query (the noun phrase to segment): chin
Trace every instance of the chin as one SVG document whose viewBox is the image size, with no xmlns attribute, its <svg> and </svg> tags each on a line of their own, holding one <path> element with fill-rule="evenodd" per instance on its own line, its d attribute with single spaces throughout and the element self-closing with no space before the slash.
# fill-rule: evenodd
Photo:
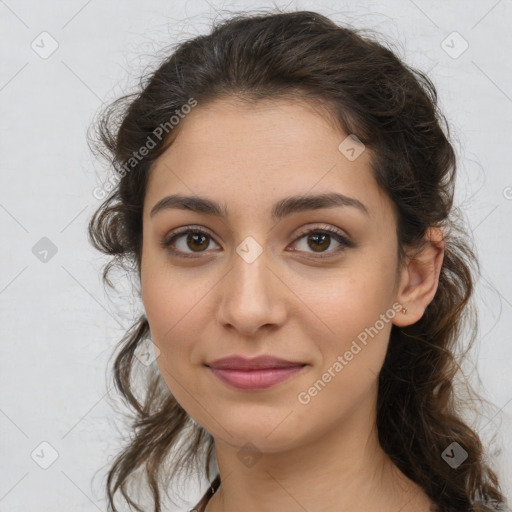
<svg viewBox="0 0 512 512">
<path fill-rule="evenodd" d="M 224 431 L 218 432 L 219 436 L 214 432 L 212 434 L 215 439 L 240 450 L 252 451 L 266 453 L 278 453 L 292 449 L 302 444 L 296 426 L 282 421 L 286 414 L 277 421 L 273 421 L 271 427 L 267 422 L 263 423 L 254 420 L 249 423 L 239 424 L 232 421 L 227 428 L 229 434 Z M 217 424 L 215 430 L 219 429 Z"/>
</svg>

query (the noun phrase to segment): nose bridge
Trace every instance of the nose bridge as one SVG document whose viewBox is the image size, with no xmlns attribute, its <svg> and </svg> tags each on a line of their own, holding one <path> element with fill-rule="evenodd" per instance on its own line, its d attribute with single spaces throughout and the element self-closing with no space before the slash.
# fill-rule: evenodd
<svg viewBox="0 0 512 512">
<path fill-rule="evenodd" d="M 223 281 L 221 293 L 222 299 L 219 306 L 218 317 L 223 324 L 230 324 L 238 330 L 247 334 L 251 334 L 257 331 L 261 326 L 269 324 L 279 324 L 284 320 L 285 308 L 278 284 L 279 281 L 268 266 L 268 259 L 264 251 L 255 257 L 253 242 L 249 240 L 245 246 L 243 241 L 234 255 L 233 267 Z"/>
</svg>

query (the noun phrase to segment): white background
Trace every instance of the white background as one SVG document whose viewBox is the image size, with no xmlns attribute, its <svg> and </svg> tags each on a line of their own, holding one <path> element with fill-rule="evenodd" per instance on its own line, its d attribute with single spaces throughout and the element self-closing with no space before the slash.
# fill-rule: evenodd
<svg viewBox="0 0 512 512">
<path fill-rule="evenodd" d="M 206 32 L 218 11 L 271 7 L 272 3 L 184 1 L 20 1 L 0 1 L 0 164 L 1 168 L 0 219 L 2 229 L 0 287 L 1 352 L 0 357 L 0 511 L 106 511 L 103 480 L 108 466 L 107 461 L 120 446 L 120 413 L 112 409 L 116 399 L 107 365 L 115 345 L 140 309 L 127 286 L 117 296 L 105 293 L 99 277 L 104 258 L 90 247 L 86 237 L 87 222 L 99 203 L 91 191 L 104 180 L 102 166 L 91 155 L 84 138 L 95 113 L 103 104 L 136 87 L 138 74 L 158 60 L 151 56 L 173 42 Z M 511 0 L 453 1 L 338 1 L 278 3 L 281 8 L 316 10 L 338 21 L 377 30 L 396 43 L 400 57 L 429 74 L 438 89 L 441 105 L 449 121 L 460 165 L 457 201 L 464 204 L 482 267 L 482 277 L 476 287 L 481 326 L 472 358 L 479 370 L 470 372 L 474 384 L 496 407 L 484 413 L 478 427 L 510 500 L 512 492 L 512 340 L 512 276 L 510 269 L 512 201 L 511 145 L 512 121 L 512 4 Z M 58 49 L 45 60 L 32 49 L 45 30 L 58 42 Z M 34 256 L 32 248 L 45 236 L 57 247 L 57 253 L 45 263 Z M 186 491 L 182 511 L 195 504 L 206 487 L 204 481 Z M 470 46 L 455 59 L 443 47 L 444 39 L 458 51 L 463 41 L 453 38 L 456 30 Z M 58 457 L 46 470 L 40 467 L 30 455 L 49 464 L 54 449 Z M 495 444 L 487 442 L 495 434 Z"/>
</svg>

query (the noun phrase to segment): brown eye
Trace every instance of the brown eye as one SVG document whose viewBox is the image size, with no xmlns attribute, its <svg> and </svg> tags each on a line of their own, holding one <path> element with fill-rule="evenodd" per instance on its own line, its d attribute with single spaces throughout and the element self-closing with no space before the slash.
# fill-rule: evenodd
<svg viewBox="0 0 512 512">
<path fill-rule="evenodd" d="M 189 233 L 186 238 L 186 242 L 187 247 L 194 249 L 202 250 L 207 248 L 209 244 L 207 240 L 207 235 L 200 233 Z"/>
<path fill-rule="evenodd" d="M 330 246 L 330 235 L 324 233 L 316 234 L 312 234 L 308 235 L 308 246 L 312 248 L 316 252 L 317 248 L 322 251 Z M 309 243 L 312 242 L 312 246 L 311 243 Z"/>
<path fill-rule="evenodd" d="M 167 238 L 162 241 L 161 245 L 176 255 L 186 257 L 194 257 L 192 256 L 188 256 L 194 253 L 200 254 L 208 248 L 212 239 L 209 233 L 197 228 L 185 228 L 180 231 Z"/>
<path fill-rule="evenodd" d="M 296 239 L 295 243 L 305 238 L 305 248 L 298 251 L 312 254 L 308 249 L 320 255 L 314 257 L 316 258 L 325 258 L 337 255 L 338 254 L 348 248 L 355 247 L 355 244 L 347 238 L 340 232 L 329 227 L 323 228 L 315 227 L 304 232 Z M 340 245 L 332 250 L 328 251 L 328 250 L 332 243 L 332 238 Z"/>
</svg>

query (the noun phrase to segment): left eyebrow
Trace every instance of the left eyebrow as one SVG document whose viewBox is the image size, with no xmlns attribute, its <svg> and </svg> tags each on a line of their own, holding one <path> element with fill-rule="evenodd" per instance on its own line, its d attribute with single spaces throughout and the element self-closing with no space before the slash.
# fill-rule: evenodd
<svg viewBox="0 0 512 512">
<path fill-rule="evenodd" d="M 352 207 L 369 216 L 369 211 L 367 207 L 357 199 L 338 193 L 325 193 L 327 194 L 313 195 L 293 196 L 282 199 L 274 204 L 271 212 L 271 216 L 274 221 L 280 220 L 294 213 L 325 208 L 346 207 Z M 229 212 L 226 206 L 204 197 L 194 196 L 185 196 L 178 194 L 173 194 L 163 198 L 156 203 L 151 210 L 150 217 L 152 217 L 159 212 L 169 209 L 176 209 L 189 210 L 200 213 L 212 215 L 225 219 L 229 218 Z"/>
</svg>

